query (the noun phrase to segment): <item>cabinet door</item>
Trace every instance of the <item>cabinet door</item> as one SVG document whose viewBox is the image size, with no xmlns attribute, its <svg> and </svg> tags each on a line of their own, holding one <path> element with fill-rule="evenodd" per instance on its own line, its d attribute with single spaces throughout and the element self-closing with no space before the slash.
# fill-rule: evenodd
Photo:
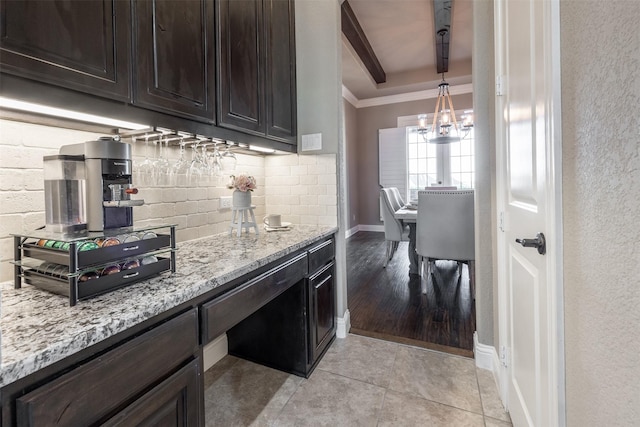
<svg viewBox="0 0 640 427">
<path fill-rule="evenodd" d="M 197 321 L 197 310 L 193 309 L 152 329 L 93 359 L 16 399 L 16 418 L 18 426 L 77 426 L 94 425 L 130 402 L 184 364 L 184 361 L 190 360 L 198 350 Z"/>
<path fill-rule="evenodd" d="M 142 0 L 135 2 L 135 34 L 134 49 L 136 68 L 136 80 L 134 104 L 147 108 L 175 115 L 211 122 L 215 119 L 214 24 L 213 0 Z"/>
<path fill-rule="evenodd" d="M 117 427 L 134 426 L 138 427 L 149 426 L 173 426 L 178 427 L 203 425 L 200 421 L 201 382 L 200 368 L 198 358 L 184 367 L 123 410 L 116 416 L 102 426 L 107 427 Z"/>
<path fill-rule="evenodd" d="M 264 79 L 263 66 L 264 55 L 262 51 L 263 15 L 262 2 L 254 0 L 221 0 L 217 2 L 218 35 L 217 33 L 218 50 L 218 126 L 246 131 L 250 133 L 265 135 L 264 111 Z"/>
<path fill-rule="evenodd" d="M 266 121 L 266 135 L 270 138 L 295 143 L 297 126 L 296 97 L 296 79 L 294 9 L 294 2 L 290 0 L 264 0 L 265 28 L 266 41 L 265 45 L 266 79 L 265 95 L 267 116 Z"/>
<path fill-rule="evenodd" d="M 314 363 L 327 347 L 330 343 L 335 335 L 336 328 L 335 311 L 335 292 L 334 263 L 332 262 L 317 273 L 313 275 L 309 278 L 310 317 L 311 363 Z"/>
<path fill-rule="evenodd" d="M 4 72 L 88 93 L 125 101 L 130 99 L 129 73 L 130 67 L 130 8 L 128 2 L 116 0 L 45 0 L 14 1 L 4 0 L 0 4 L 0 69 Z"/>
</svg>

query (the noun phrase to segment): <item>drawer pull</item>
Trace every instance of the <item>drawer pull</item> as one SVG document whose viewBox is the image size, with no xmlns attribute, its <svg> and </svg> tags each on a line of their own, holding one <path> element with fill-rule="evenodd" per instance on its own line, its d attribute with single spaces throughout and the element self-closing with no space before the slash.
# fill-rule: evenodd
<svg viewBox="0 0 640 427">
<path fill-rule="evenodd" d="M 130 246 L 132 247 L 123 248 L 123 251 L 127 251 L 140 249 L 139 248 L 139 246 Z"/>
<path fill-rule="evenodd" d="M 138 276 L 139 274 L 139 272 L 136 272 L 131 274 L 125 275 L 124 274 L 123 279 L 126 279 Z"/>
<path fill-rule="evenodd" d="M 319 283 L 313 287 L 317 290 L 318 289 L 330 279 L 331 279 L 332 276 L 329 276 L 325 278 Z"/>
</svg>

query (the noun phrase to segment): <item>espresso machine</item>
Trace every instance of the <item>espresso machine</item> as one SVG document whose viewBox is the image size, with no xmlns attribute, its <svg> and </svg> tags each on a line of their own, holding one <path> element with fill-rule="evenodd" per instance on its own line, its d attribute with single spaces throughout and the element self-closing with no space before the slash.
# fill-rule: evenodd
<svg viewBox="0 0 640 427">
<path fill-rule="evenodd" d="M 137 194 L 138 190 L 132 186 L 132 176 L 131 145 L 120 142 L 118 138 L 102 137 L 95 141 L 90 141 L 82 143 L 62 146 L 59 152 L 60 156 L 72 156 L 84 159 L 85 181 L 86 222 L 88 231 L 95 232 L 124 227 L 131 227 L 133 223 L 132 207 L 143 205 L 144 201 L 139 199 L 135 200 L 130 199 L 131 194 Z M 45 198 L 49 197 L 45 191 Z"/>
</svg>

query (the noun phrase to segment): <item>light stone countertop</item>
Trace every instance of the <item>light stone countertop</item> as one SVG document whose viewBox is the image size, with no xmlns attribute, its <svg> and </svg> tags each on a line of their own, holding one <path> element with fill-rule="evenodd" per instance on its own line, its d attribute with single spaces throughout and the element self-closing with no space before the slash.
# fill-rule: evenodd
<svg viewBox="0 0 640 427">
<path fill-rule="evenodd" d="M 11 383 L 49 365 L 220 286 L 336 232 L 336 227 L 295 225 L 290 231 L 266 232 L 262 229 L 258 236 L 252 233 L 238 237 L 224 233 L 178 244 L 176 273 L 167 273 L 115 291 L 80 302 L 75 307 L 69 307 L 68 297 L 56 295 L 28 285 L 16 290 L 11 281 L 0 284 L 2 292 L 1 320 L 0 387 Z"/>
</svg>

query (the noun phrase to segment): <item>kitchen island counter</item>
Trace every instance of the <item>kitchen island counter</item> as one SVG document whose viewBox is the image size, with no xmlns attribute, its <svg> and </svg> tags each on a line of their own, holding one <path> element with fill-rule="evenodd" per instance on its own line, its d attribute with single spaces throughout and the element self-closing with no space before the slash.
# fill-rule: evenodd
<svg viewBox="0 0 640 427">
<path fill-rule="evenodd" d="M 315 242 L 332 235 L 338 230 L 334 227 L 297 225 L 289 231 L 266 232 L 262 231 L 259 235 L 251 234 L 238 237 L 224 233 L 178 244 L 176 273 L 166 274 L 99 296 L 80 302 L 75 306 L 69 308 L 67 297 L 56 295 L 27 285 L 15 290 L 11 281 L 2 284 L 0 387 L 4 386 L 167 311 L 179 306 Z"/>
</svg>

